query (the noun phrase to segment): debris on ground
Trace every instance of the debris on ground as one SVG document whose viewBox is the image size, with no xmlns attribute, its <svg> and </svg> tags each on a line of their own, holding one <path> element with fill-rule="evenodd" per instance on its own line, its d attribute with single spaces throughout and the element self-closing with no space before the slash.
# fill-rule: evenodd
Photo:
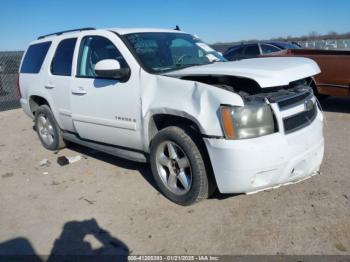
<svg viewBox="0 0 350 262">
<path fill-rule="evenodd" d="M 339 242 L 340 243 L 336 243 L 335 246 L 336 249 L 342 252 L 346 252 L 347 250 L 343 244 Z"/>
<path fill-rule="evenodd" d="M 82 156 L 78 155 L 77 156 L 71 157 L 61 156 L 57 158 L 57 162 L 60 166 L 64 166 L 70 164 L 80 161 L 82 158 Z"/>
<path fill-rule="evenodd" d="M 40 162 L 40 166 L 43 167 L 49 167 L 50 166 L 50 162 L 46 157 L 44 160 L 43 158 Z"/>
<path fill-rule="evenodd" d="M 55 181 L 52 181 L 51 185 L 56 186 L 60 184 L 60 183 L 54 180 Z"/>
<path fill-rule="evenodd" d="M 60 166 L 64 166 L 69 164 L 69 162 L 68 158 L 64 156 L 61 156 L 57 158 L 57 162 Z"/>
<path fill-rule="evenodd" d="M 68 160 L 70 164 L 80 161 L 82 158 L 80 155 L 79 155 L 72 157 L 68 157 Z"/>
<path fill-rule="evenodd" d="M 43 172 L 43 175 L 48 175 L 50 173 L 46 172 Z"/>
<path fill-rule="evenodd" d="M 15 174 L 12 172 L 8 172 L 4 174 L 0 177 L 4 178 L 8 178 L 13 176 Z"/>
<path fill-rule="evenodd" d="M 93 200 L 89 200 L 83 197 L 80 197 L 79 200 L 83 200 L 87 202 L 88 204 L 93 205 L 96 201 Z"/>
</svg>

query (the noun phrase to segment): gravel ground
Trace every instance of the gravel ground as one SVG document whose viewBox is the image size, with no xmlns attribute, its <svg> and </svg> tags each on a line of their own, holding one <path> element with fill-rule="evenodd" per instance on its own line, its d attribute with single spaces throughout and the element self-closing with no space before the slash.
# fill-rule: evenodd
<svg viewBox="0 0 350 262">
<path fill-rule="evenodd" d="M 133 254 L 319 254 L 350 255 L 350 165 L 349 161 L 350 149 L 350 99 L 330 98 L 324 104 L 326 119 L 325 133 L 326 139 L 325 159 L 321 169 L 322 174 L 300 183 L 252 195 L 226 195 L 216 194 L 210 199 L 189 207 L 182 207 L 174 204 L 163 197 L 155 188 L 148 165 L 134 163 L 81 147 L 72 145 L 68 148 L 55 153 L 44 149 L 32 128 L 32 121 L 19 109 L 0 113 L 0 253 L 43 254 L 110 254 L 114 253 Z M 62 167 L 57 164 L 57 156 L 70 156 L 83 155 L 87 157 L 75 163 Z M 40 167 L 40 161 L 46 158 L 50 161 L 49 166 Z"/>
</svg>

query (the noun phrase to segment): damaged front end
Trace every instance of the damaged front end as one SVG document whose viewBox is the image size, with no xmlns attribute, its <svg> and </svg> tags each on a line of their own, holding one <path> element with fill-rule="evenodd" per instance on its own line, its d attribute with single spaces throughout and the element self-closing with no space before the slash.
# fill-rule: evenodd
<svg viewBox="0 0 350 262">
<path fill-rule="evenodd" d="M 291 82 L 288 86 L 284 86 L 261 88 L 254 80 L 229 76 L 186 76 L 181 79 L 204 83 L 238 94 L 244 102 L 244 106 L 221 105 L 220 111 L 222 126 L 226 139 L 242 139 L 258 137 L 274 133 L 280 131 L 287 134 L 298 130 L 310 124 L 317 117 L 317 105 L 311 85 L 313 79 L 307 78 Z"/>
<path fill-rule="evenodd" d="M 207 76 L 187 76 L 181 77 L 181 79 L 199 82 L 214 86 L 232 92 L 239 94 L 245 102 L 259 101 L 263 101 L 268 100 L 272 103 L 282 100 L 287 100 L 292 97 L 297 96 L 303 93 L 313 94 L 311 85 L 313 79 L 307 78 L 291 82 L 288 86 L 267 87 L 261 88 L 258 83 L 253 80 L 247 78 L 243 78 L 231 76 L 217 76 L 209 75 Z"/>
</svg>

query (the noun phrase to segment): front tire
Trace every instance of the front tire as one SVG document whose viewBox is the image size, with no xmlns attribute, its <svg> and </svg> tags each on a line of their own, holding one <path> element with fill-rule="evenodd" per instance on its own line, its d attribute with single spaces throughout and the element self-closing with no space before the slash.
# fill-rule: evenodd
<svg viewBox="0 0 350 262">
<path fill-rule="evenodd" d="M 160 131 L 153 139 L 151 145 L 150 161 L 153 175 L 156 182 L 160 190 L 167 198 L 176 203 L 182 205 L 190 205 L 203 199 L 208 198 L 211 191 L 210 187 L 208 177 L 203 158 L 195 141 L 190 134 L 184 130 L 175 126 L 171 126 Z"/>
<path fill-rule="evenodd" d="M 54 117 L 53 113 L 48 105 L 42 105 L 36 110 L 34 119 L 35 125 L 35 129 L 43 146 L 49 150 L 57 150 L 65 147 L 65 141 L 64 143 L 62 132 L 59 126 Z"/>
</svg>

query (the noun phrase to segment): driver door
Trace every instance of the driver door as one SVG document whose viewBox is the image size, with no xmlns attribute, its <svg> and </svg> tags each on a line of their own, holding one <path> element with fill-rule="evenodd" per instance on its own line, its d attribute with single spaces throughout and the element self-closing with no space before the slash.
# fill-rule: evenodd
<svg viewBox="0 0 350 262">
<path fill-rule="evenodd" d="M 139 80 L 137 72 L 131 71 L 130 76 L 127 80 L 120 80 L 109 78 L 102 78 L 97 76 L 94 69 L 96 64 L 100 61 L 106 59 L 113 59 L 118 60 L 122 68 L 130 67 L 122 54 L 118 49 L 117 46 L 123 45 L 120 39 L 112 33 L 107 37 L 101 34 L 87 35 L 81 39 L 77 61 L 76 74 L 71 87 L 71 99 L 73 124 L 76 132 L 81 138 L 98 142 L 137 149 L 141 149 L 141 142 L 140 115 L 141 109 L 138 97 Z"/>
</svg>

